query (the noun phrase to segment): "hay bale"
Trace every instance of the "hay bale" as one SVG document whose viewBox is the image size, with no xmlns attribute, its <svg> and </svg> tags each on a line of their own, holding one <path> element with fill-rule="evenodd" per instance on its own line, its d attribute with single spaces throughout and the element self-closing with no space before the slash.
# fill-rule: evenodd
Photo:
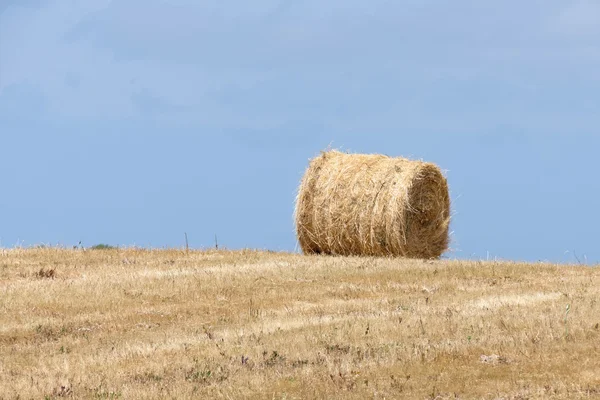
<svg viewBox="0 0 600 400">
<path fill-rule="evenodd" d="M 344 255 L 387 256 L 399 256 L 411 258 L 439 258 L 449 245 L 450 198 L 446 179 L 436 165 L 424 162 L 372 154 L 348 154 L 336 151 L 327 151 L 311 161 L 300 185 L 296 203 L 295 216 L 297 236 L 302 250 L 305 254 L 318 253 Z"/>
</svg>

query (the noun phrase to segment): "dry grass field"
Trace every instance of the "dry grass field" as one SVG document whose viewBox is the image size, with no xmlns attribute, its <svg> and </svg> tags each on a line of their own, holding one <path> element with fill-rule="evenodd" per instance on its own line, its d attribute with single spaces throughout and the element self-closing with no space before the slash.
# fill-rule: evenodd
<svg viewBox="0 0 600 400">
<path fill-rule="evenodd" d="M 305 256 L 254 251 L 100 250 L 14 249 L 0 251 L 0 398 L 42 399 L 46 398 L 265 399 L 397 399 L 460 399 L 599 398 L 600 392 L 600 270 L 592 267 L 494 262 L 410 261 L 396 259 Z"/>
</svg>

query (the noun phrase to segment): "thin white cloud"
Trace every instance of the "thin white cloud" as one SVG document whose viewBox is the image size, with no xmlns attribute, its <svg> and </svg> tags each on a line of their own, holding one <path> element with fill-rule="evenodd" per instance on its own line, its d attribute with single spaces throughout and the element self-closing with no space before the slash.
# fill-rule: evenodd
<svg viewBox="0 0 600 400">
<path fill-rule="evenodd" d="M 0 15 L 7 10 L 12 10 L 20 8 L 38 8 L 43 6 L 47 4 L 49 0 L 4 0 L 0 2 Z"/>
<path fill-rule="evenodd" d="M 7 15 L 1 16 L 0 30 L 0 56 L 2 60 L 0 90 L 6 86 L 28 82 L 39 87 L 44 96 L 49 100 L 49 112 L 60 115 L 80 114 L 86 110 L 88 114 L 96 113 L 104 107 L 122 110 L 125 104 L 119 104 L 119 99 L 110 95 L 111 82 L 118 83 L 119 75 L 115 73 L 110 53 L 78 44 L 66 44 L 61 39 L 69 25 L 95 10 L 93 2 L 86 2 L 87 7 L 67 7 L 64 3 L 55 2 L 35 10 L 17 9 Z M 64 78 L 77 73 L 80 83 L 77 87 L 67 85 Z"/>
<path fill-rule="evenodd" d="M 600 57 L 593 49 L 578 46 L 575 38 L 556 43 L 554 35 L 544 30 L 546 21 L 560 12 L 559 2 L 535 0 L 526 7 L 517 2 L 499 3 L 447 2 L 436 0 L 402 2 L 320 1 L 263 0 L 247 4 L 234 1 L 103 1 L 72 3 L 52 2 L 43 8 L 0 15 L 0 87 L 25 82 L 39 86 L 51 114 L 63 118 L 99 118 L 153 116 L 217 127 L 271 127 L 293 120 L 339 121 L 351 115 L 358 125 L 375 114 L 394 116 L 396 104 L 413 100 L 416 94 L 437 93 L 441 82 L 484 82 L 490 89 L 511 82 L 517 91 L 561 79 L 576 68 L 579 75 L 592 79 L 600 74 L 593 65 Z M 426 104 L 414 103 L 412 115 L 425 115 L 431 111 Z M 579 55 L 577 66 L 572 65 L 573 55 Z"/>
<path fill-rule="evenodd" d="M 600 33 L 600 2 L 593 0 L 578 0 L 567 2 L 568 4 L 558 16 L 556 20 L 556 24 L 559 30 L 565 33 L 586 36 L 592 36 L 597 46 Z"/>
</svg>

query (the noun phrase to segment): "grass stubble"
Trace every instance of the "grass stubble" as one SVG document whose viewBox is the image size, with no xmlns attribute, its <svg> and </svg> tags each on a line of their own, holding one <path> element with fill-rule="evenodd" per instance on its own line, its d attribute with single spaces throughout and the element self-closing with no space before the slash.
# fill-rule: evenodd
<svg viewBox="0 0 600 400">
<path fill-rule="evenodd" d="M 403 260 L 399 259 L 310 256 L 254 251 L 199 251 L 119 249 L 90 251 L 51 249 L 0 249 L 0 398 L 215 398 L 236 399 L 240 398 L 455 399 L 600 398 L 600 287 L 598 268 L 501 262 Z"/>
</svg>

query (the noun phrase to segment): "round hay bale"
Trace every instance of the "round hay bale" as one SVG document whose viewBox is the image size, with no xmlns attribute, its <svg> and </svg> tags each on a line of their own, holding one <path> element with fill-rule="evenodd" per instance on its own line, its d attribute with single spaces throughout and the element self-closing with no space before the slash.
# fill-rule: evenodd
<svg viewBox="0 0 600 400">
<path fill-rule="evenodd" d="M 431 163 L 371 154 L 348 154 L 337 151 L 326 151 L 311 161 L 299 187 L 295 212 L 296 232 L 302 251 L 306 254 L 321 253 L 325 254 L 375 256 L 396 256 L 427 259 L 439 258 L 449 246 L 450 200 L 447 181 L 438 167 Z"/>
</svg>

